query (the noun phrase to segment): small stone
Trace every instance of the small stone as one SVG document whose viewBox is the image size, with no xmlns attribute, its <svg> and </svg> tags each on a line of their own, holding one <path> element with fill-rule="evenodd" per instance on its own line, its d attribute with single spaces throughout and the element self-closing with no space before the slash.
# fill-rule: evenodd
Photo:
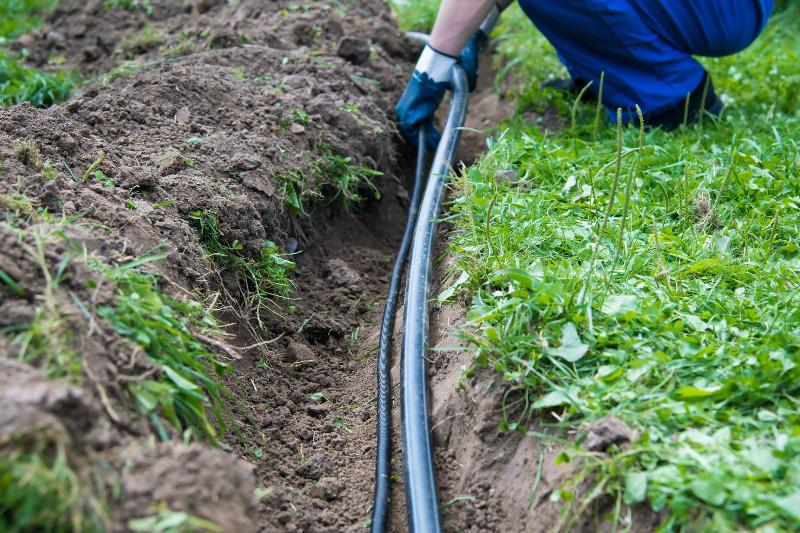
<svg viewBox="0 0 800 533">
<path fill-rule="evenodd" d="M 305 132 L 305 129 L 303 125 L 295 123 L 293 123 L 289 128 L 291 133 L 296 134 L 301 134 Z"/>
<path fill-rule="evenodd" d="M 331 477 L 323 477 L 310 489 L 309 493 L 312 497 L 327 501 L 331 501 L 337 499 L 343 490 L 344 487 L 342 482 L 335 478 Z"/>
<path fill-rule="evenodd" d="M 191 114 L 190 110 L 186 105 L 178 110 L 175 116 L 176 122 L 184 124 L 189 124 L 191 120 Z"/>
<path fill-rule="evenodd" d="M 635 440 L 638 436 L 638 432 L 627 426 L 624 422 L 612 415 L 608 415 L 590 424 L 585 446 L 588 451 L 604 451 L 612 445 L 616 445 L 620 447 Z"/>
</svg>

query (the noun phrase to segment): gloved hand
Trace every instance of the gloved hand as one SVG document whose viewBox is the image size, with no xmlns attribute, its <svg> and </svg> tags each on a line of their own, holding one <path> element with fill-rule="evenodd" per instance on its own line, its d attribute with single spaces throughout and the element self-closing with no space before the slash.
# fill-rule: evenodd
<svg viewBox="0 0 800 533">
<path fill-rule="evenodd" d="M 416 146 L 418 141 L 418 133 L 420 128 L 426 128 L 426 145 L 429 150 L 435 150 L 441 137 L 440 133 L 433 127 L 433 117 L 449 85 L 452 74 L 452 68 L 458 59 L 439 52 L 427 45 L 421 54 L 411 79 L 396 106 L 396 113 L 400 131 L 406 139 Z"/>
<path fill-rule="evenodd" d="M 480 53 L 488 40 L 488 36 L 479 28 L 465 46 L 459 57 L 459 63 L 465 71 L 468 83 L 469 91 L 473 92 L 477 85 L 478 66 Z"/>
<path fill-rule="evenodd" d="M 396 112 L 400 130 L 406 139 L 416 146 L 418 142 L 418 135 L 420 128 L 426 128 L 426 146 L 434 151 L 442 135 L 433 127 L 433 117 L 450 83 L 453 65 L 457 62 L 464 68 L 470 92 L 476 89 L 479 54 L 488 41 L 488 37 L 494 27 L 501 12 L 512 3 L 512 0 L 499 0 L 465 46 L 458 58 L 440 52 L 429 46 L 425 47 L 418 61 L 411 79 L 402 96 L 396 105 Z"/>
</svg>

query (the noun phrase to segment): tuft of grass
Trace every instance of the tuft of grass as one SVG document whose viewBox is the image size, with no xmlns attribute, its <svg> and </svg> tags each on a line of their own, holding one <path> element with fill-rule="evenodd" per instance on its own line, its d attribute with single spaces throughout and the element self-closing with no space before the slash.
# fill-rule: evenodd
<svg viewBox="0 0 800 533">
<path fill-rule="evenodd" d="M 246 255 L 243 244 L 235 240 L 230 244 L 224 243 L 224 236 L 219 226 L 218 215 L 208 210 L 194 211 L 190 217 L 190 223 L 199 232 L 199 239 L 210 258 L 225 268 L 242 275 L 245 283 L 244 292 L 250 295 L 255 304 L 256 318 L 260 321 L 259 314 L 264 305 L 268 304 L 278 298 L 287 298 L 296 286 L 287 273 L 295 267 L 295 263 L 285 258 L 273 241 L 265 241 L 262 248 L 254 255 Z"/>
<path fill-rule="evenodd" d="M 57 0 L 4 0 L 0 5 L 0 45 L 6 40 L 13 39 L 28 32 L 38 26 L 41 22 L 41 16 L 55 7 Z"/>
<path fill-rule="evenodd" d="M 18 195 L 10 205 L 0 206 L 6 209 L 16 209 L 15 217 L 2 224 L 5 228 L 19 236 L 21 245 L 29 260 L 41 273 L 45 284 L 33 320 L 28 324 L 7 329 L 0 329 L 0 334 L 13 334 L 12 345 L 17 352 L 17 358 L 37 364 L 48 377 L 78 379 L 81 373 L 81 358 L 72 346 L 73 333 L 67 323 L 64 311 L 57 295 L 63 277 L 72 260 L 71 256 L 65 256 L 56 266 L 51 266 L 47 256 L 49 248 L 56 242 L 62 240 L 64 229 L 76 219 L 67 216 L 54 221 L 46 212 L 37 212 L 28 204 L 23 203 L 26 197 Z M 28 293 L 8 275 L 0 271 L 0 279 L 20 297 L 28 297 Z M 20 229 L 15 222 L 17 218 L 38 222 L 28 229 Z"/>
<path fill-rule="evenodd" d="M 399 28 L 403 31 L 413 31 L 430 32 L 433 26 L 439 5 L 439 0 L 390 0 L 389 3 L 394 13 L 398 23 Z"/>
<path fill-rule="evenodd" d="M 73 74 L 65 72 L 49 73 L 22 65 L 5 52 L 0 49 L 0 105 L 5 106 L 28 102 L 37 107 L 45 107 L 59 103 L 67 99 L 78 82 L 78 78 Z"/>
<path fill-rule="evenodd" d="M 125 383 L 125 389 L 141 412 L 149 418 L 164 440 L 169 437 L 162 419 L 179 431 L 187 431 L 192 437 L 219 445 L 218 432 L 225 428 L 223 398 L 227 391 L 219 380 L 221 376 L 231 371 L 231 367 L 214 356 L 197 336 L 216 329 L 216 321 L 209 311 L 196 301 L 182 302 L 165 296 L 159 289 L 157 275 L 141 270 L 142 265 L 162 259 L 163 255 L 148 256 L 113 268 L 97 257 L 86 257 L 86 250 L 74 248 L 66 236 L 68 227 L 77 222 L 77 216 L 54 219 L 45 212 L 36 212 L 19 197 L 0 198 L 0 208 L 16 210 L 13 215 L 9 212 L 4 227 L 18 236 L 29 261 L 38 268 L 44 281 L 33 320 L 28 324 L 0 330 L 0 334 L 10 336 L 17 358 L 35 364 L 49 377 L 80 381 L 83 373 L 82 355 L 75 348 L 75 328 L 68 318 L 80 313 L 93 321 L 91 312 L 71 292 L 68 302 L 61 285 L 68 268 L 75 262 L 84 261 L 115 284 L 118 291 L 114 304 L 98 307 L 97 314 L 108 321 L 120 335 L 138 344 L 162 372 L 159 378 Z M 0 269 L 0 282 L 22 298 L 30 295 L 8 275 Z M 50 250 L 58 244 L 67 250 L 57 265 L 51 265 Z"/>
<path fill-rule="evenodd" d="M 148 24 L 136 33 L 124 37 L 119 43 L 115 52 L 122 55 L 129 60 L 138 55 L 146 52 L 158 46 L 164 42 L 165 36 L 163 32 Z"/>
<path fill-rule="evenodd" d="M 350 212 L 353 205 L 364 201 L 370 196 L 376 199 L 380 199 L 380 192 L 373 179 L 382 175 L 380 171 L 353 163 L 352 157 L 336 155 L 325 144 L 319 148 L 318 155 L 310 160 L 310 173 L 306 175 L 295 172 L 280 177 L 283 187 L 287 205 L 295 214 L 306 213 L 305 206 L 310 199 L 319 198 L 326 200 L 326 205 L 330 205 L 340 199 L 346 212 Z"/>
<path fill-rule="evenodd" d="M 140 411 L 149 417 L 164 441 L 170 438 L 161 421 L 161 417 L 179 431 L 185 431 L 197 440 L 220 445 L 218 434 L 226 428 L 223 398 L 227 392 L 219 378 L 232 370 L 230 366 L 213 355 L 197 337 L 196 331 L 216 328 L 216 323 L 212 315 L 197 302 L 181 302 L 165 296 L 158 288 L 156 275 L 138 269 L 143 264 L 161 259 L 165 256 L 155 255 L 112 268 L 96 261 L 95 266 L 118 286 L 115 305 L 99 307 L 98 314 L 112 324 L 118 334 L 137 343 L 163 373 L 159 380 L 144 380 L 131 383 L 126 387 Z"/>
<path fill-rule="evenodd" d="M 800 282 L 800 152 L 795 138 L 799 125 L 796 81 L 800 75 L 800 6 L 794 2 L 774 17 L 764 36 L 738 56 L 705 61 L 728 105 L 722 119 L 673 131 L 595 127 L 596 106 L 578 103 L 538 90 L 538 81 L 561 73 L 554 56 L 529 55 L 548 46 L 518 11 L 512 11 L 500 30 L 499 55 L 524 82 L 514 86 L 520 107 L 574 109 L 574 126 L 554 133 L 514 120 L 502 127 L 480 161 L 457 178 L 454 204 L 456 230 L 450 243 L 461 288 L 473 293 L 468 328 L 462 335 L 476 355 L 475 365 L 494 368 L 517 394 L 506 395 L 507 428 L 524 431 L 534 424 L 578 440 L 560 459 L 579 463 L 574 477 L 553 494 L 565 506 L 560 526 L 569 530 L 577 514 L 604 496 L 618 506 L 644 503 L 665 516 L 661 531 L 735 530 L 794 531 L 800 527 L 800 324 L 797 311 Z M 636 430 L 640 436 L 623 450 L 613 446 L 603 454 L 580 449 L 587 424 L 611 413 Z M 495 175 L 511 169 L 519 178 L 518 183 L 497 182 Z"/>
<path fill-rule="evenodd" d="M 0 101 L 0 106 L 16 105 L 26 101 L 37 107 L 46 107 L 66 100 L 79 81 L 75 74 L 64 72 L 50 73 L 25 66 L 11 54 L 0 48 Z M 0 5 L 0 47 L 7 41 L 28 32 L 40 24 L 42 15 L 55 7 L 57 0 L 4 0 Z"/>
<path fill-rule="evenodd" d="M 37 170 L 43 166 L 43 158 L 36 142 L 34 139 L 26 139 L 17 143 L 15 147 L 15 156 L 21 163 L 27 167 Z"/>
<path fill-rule="evenodd" d="M 105 531 L 109 527 L 107 511 L 102 499 L 94 489 L 91 482 L 81 479 L 69 463 L 67 455 L 67 436 L 51 427 L 37 428 L 35 435 L 0 435 L 0 530 L 13 532 L 20 531 L 85 531 L 91 533 Z"/>
</svg>

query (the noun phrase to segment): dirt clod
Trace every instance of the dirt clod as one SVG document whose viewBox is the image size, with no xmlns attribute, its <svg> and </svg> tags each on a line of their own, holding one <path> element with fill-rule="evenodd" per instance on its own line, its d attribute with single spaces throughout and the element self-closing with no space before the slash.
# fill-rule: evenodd
<svg viewBox="0 0 800 533">
<path fill-rule="evenodd" d="M 370 51 L 368 44 L 362 39 L 348 36 L 343 38 L 340 42 L 337 50 L 337 54 L 344 59 L 356 65 L 360 65 L 364 63 L 369 59 Z"/>
<path fill-rule="evenodd" d="M 318 480 L 318 482 L 310 489 L 309 494 L 313 497 L 324 500 L 330 501 L 339 497 L 344 487 L 341 481 L 332 477 L 323 477 Z"/>
<path fill-rule="evenodd" d="M 287 347 L 285 360 L 283 361 L 292 363 L 302 361 L 311 361 L 315 360 L 314 352 L 305 344 L 300 342 L 292 341 Z"/>
<path fill-rule="evenodd" d="M 196 445 L 185 445 L 165 444 L 150 448 L 139 449 L 134 452 L 132 465 L 122 480 L 122 495 L 117 517 L 134 518 L 148 515 L 147 501 L 165 502 L 169 509 L 185 509 L 192 515 L 213 521 L 224 531 L 240 531 L 245 533 L 256 530 L 252 521 L 255 510 L 255 479 L 252 466 L 230 454 Z"/>
<path fill-rule="evenodd" d="M 328 461 L 323 454 L 316 454 L 299 466 L 296 471 L 299 476 L 309 479 L 318 480 L 327 474 L 330 470 L 330 466 Z"/>
<path fill-rule="evenodd" d="M 333 259 L 327 262 L 327 267 L 329 271 L 329 278 L 336 287 L 357 287 L 361 280 L 359 273 L 352 268 L 344 261 L 340 259 Z"/>
<path fill-rule="evenodd" d="M 158 164 L 158 171 L 161 176 L 166 176 L 178 173 L 187 166 L 184 157 L 177 153 L 170 153 L 165 155 Z"/>
</svg>

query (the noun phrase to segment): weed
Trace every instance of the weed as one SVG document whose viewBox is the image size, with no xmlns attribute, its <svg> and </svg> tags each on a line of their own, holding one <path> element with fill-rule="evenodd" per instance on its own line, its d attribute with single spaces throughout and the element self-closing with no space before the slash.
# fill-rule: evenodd
<svg viewBox="0 0 800 533">
<path fill-rule="evenodd" d="M 139 61 L 131 60 L 133 61 L 125 61 L 113 68 L 108 72 L 99 77 L 100 84 L 108 85 L 118 79 L 126 78 L 143 71 L 152 66 L 154 64 L 150 63 L 146 64 Z"/>
<path fill-rule="evenodd" d="M 106 530 L 108 526 L 107 512 L 101 498 L 94 494 L 92 483 L 79 477 L 70 465 L 67 455 L 67 436 L 52 427 L 41 427 L 33 438 L 7 434 L 0 437 L 0 514 L 0 531 L 77 531 L 98 532 Z"/>
<path fill-rule="evenodd" d="M 263 306 L 277 298 L 286 298 L 294 288 L 294 282 L 288 277 L 288 271 L 296 267 L 293 262 L 285 259 L 273 242 L 265 241 L 262 247 L 253 258 L 245 254 L 243 245 L 237 241 L 227 244 L 223 243 L 224 235 L 220 229 L 217 214 L 207 210 L 193 212 L 189 222 L 198 230 L 199 239 L 210 258 L 226 268 L 243 276 L 245 284 L 244 291 L 254 300 L 257 320 Z"/>
<path fill-rule="evenodd" d="M 390 0 L 389 3 L 394 11 L 400 28 L 405 31 L 417 31 L 428 32 L 432 29 L 438 8 L 439 2 L 428 0 Z"/>
<path fill-rule="evenodd" d="M 83 176 L 82 181 L 86 182 L 97 172 L 100 166 L 103 162 L 105 158 L 104 152 L 100 151 L 95 161 L 88 167 Z"/>
<path fill-rule="evenodd" d="M 135 56 L 146 52 L 151 49 L 156 47 L 166 40 L 164 33 L 150 25 L 145 25 L 142 29 L 135 33 L 125 37 L 119 42 L 116 53 L 121 54 L 128 60 Z"/>
<path fill-rule="evenodd" d="M 37 107 L 46 107 L 66 100 L 77 83 L 77 77 L 69 73 L 63 72 L 52 74 L 24 66 L 13 59 L 0 49 L 0 105 L 6 106 L 28 102 Z"/>
<path fill-rule="evenodd" d="M 81 357 L 72 347 L 72 331 L 66 322 L 62 307 L 56 294 L 65 272 L 71 261 L 70 257 L 66 256 L 53 268 L 47 258 L 48 249 L 54 242 L 62 240 L 63 230 L 74 221 L 74 218 L 62 218 L 53 223 L 44 218 L 26 231 L 7 224 L 5 228 L 12 231 L 20 237 L 20 243 L 30 260 L 40 271 L 44 280 L 44 289 L 33 319 L 29 324 L 15 328 L 16 333 L 12 343 L 16 350 L 18 359 L 36 363 L 48 377 L 68 377 L 77 381 L 81 373 Z M 19 296 L 26 296 L 25 291 L 4 274 L 3 281 Z M 2 333 L 11 333 L 15 331 L 2 331 Z"/>
<path fill-rule="evenodd" d="M 4 0 L 0 5 L 0 44 L 7 39 L 12 39 L 30 31 L 39 25 L 41 15 L 54 8 L 57 0 Z"/>
<path fill-rule="evenodd" d="M 62 72 L 52 74 L 24 66 L 10 53 L 0 48 L 0 106 L 15 105 L 26 101 L 37 107 L 47 106 L 66 100 L 79 79 L 74 74 Z M 0 45 L 4 44 L 6 40 L 15 38 L 38 26 L 41 21 L 41 15 L 55 7 L 57 0 L 4 0 L 0 5 Z"/>
<path fill-rule="evenodd" d="M 163 372 L 161 380 L 144 380 L 129 384 L 128 389 L 140 410 L 149 416 L 163 439 L 169 438 L 157 415 L 162 417 L 178 430 L 187 430 L 196 440 L 206 440 L 214 444 L 219 444 L 217 428 L 225 428 L 222 398 L 227 392 L 218 377 L 231 371 L 230 366 L 216 358 L 196 336 L 194 330 L 215 328 L 216 323 L 212 315 L 197 302 L 180 302 L 164 296 L 158 289 L 156 277 L 152 274 L 138 270 L 139 266 L 164 256 L 150 256 L 111 269 L 99 261 L 93 264 L 118 286 L 118 292 L 114 306 L 102 306 L 97 313 L 113 325 L 118 334 L 137 343 Z"/>
<path fill-rule="evenodd" d="M 172 511 L 163 504 L 153 508 L 155 514 L 146 517 L 133 519 L 129 520 L 127 525 L 130 530 L 139 533 L 180 533 L 188 531 L 197 532 L 221 532 L 222 528 L 215 523 L 189 514 L 185 512 Z"/>
<path fill-rule="evenodd" d="M 58 175 L 50 160 L 48 159 L 43 163 L 42 170 L 42 175 L 46 181 L 52 181 L 57 179 Z"/>
<path fill-rule="evenodd" d="M 15 153 L 16 158 L 24 165 L 27 167 L 37 170 L 41 168 L 43 164 L 43 159 L 35 140 L 31 139 L 25 139 L 27 140 L 20 141 L 16 144 Z"/>
</svg>

